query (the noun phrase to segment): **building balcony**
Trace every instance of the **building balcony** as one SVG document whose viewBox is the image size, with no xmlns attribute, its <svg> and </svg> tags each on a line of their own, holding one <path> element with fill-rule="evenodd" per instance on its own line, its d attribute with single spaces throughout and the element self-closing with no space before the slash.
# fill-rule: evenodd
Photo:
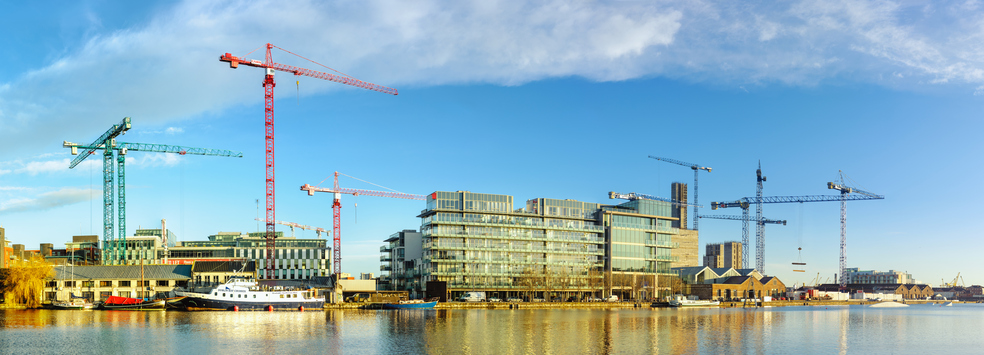
<svg viewBox="0 0 984 355">
<path fill-rule="evenodd" d="M 390 265 L 381 265 L 380 268 L 381 271 L 392 271 L 392 266 Z"/>
<path fill-rule="evenodd" d="M 537 247 L 520 248 L 512 247 L 514 248 L 494 245 L 486 245 L 462 243 L 454 243 L 430 242 L 423 245 L 423 249 L 456 250 L 490 251 L 505 252 L 522 252 L 539 253 L 562 254 L 589 255 L 604 255 L 604 249 L 559 248 Z"/>
<path fill-rule="evenodd" d="M 393 260 L 393 258 L 389 255 L 384 255 L 380 257 L 380 261 L 383 262 L 392 262 Z"/>
<path fill-rule="evenodd" d="M 592 225 L 578 225 L 570 221 L 554 221 L 546 222 L 539 220 L 497 220 L 482 218 L 457 218 L 450 220 L 438 220 L 428 216 L 422 223 L 422 227 L 432 224 L 457 225 L 482 226 L 500 227 L 504 226 L 509 227 L 515 227 L 537 229 L 567 230 L 572 231 L 604 232 L 604 226 Z M 544 216 L 534 215 L 539 218 L 543 217 L 548 218 L 552 218 L 555 216 Z"/>
<path fill-rule="evenodd" d="M 455 232 L 443 232 L 430 230 L 422 233 L 422 237 L 445 237 L 466 238 L 470 237 L 475 238 L 511 240 L 528 241 L 551 242 L 585 243 L 596 244 L 603 244 L 605 239 L 601 237 L 595 238 L 561 238 L 553 237 L 549 238 L 543 234 L 535 234 L 497 233 L 477 233 Z"/>
<path fill-rule="evenodd" d="M 382 253 L 389 253 L 393 251 L 393 248 L 389 246 L 381 246 L 378 250 Z"/>
</svg>

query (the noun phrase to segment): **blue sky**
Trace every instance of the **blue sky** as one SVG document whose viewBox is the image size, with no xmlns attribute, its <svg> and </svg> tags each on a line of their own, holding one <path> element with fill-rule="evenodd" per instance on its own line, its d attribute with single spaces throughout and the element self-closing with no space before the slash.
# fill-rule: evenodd
<svg viewBox="0 0 984 355">
<path fill-rule="evenodd" d="M 243 2 L 211 1 L 127 3 L 83 1 L 11 4 L 0 20 L 4 64 L 0 69 L 0 221 L 10 239 L 31 249 L 44 242 L 62 244 L 76 234 L 101 234 L 101 169 L 97 158 L 69 171 L 70 154 L 61 141 L 89 143 L 125 116 L 133 117 L 133 128 L 118 140 L 243 151 L 242 159 L 133 153 L 127 162 L 127 230 L 158 227 L 163 217 L 182 240 L 201 240 L 220 231 L 255 231 L 258 198 L 263 201 L 263 99 L 261 69 L 231 69 L 217 57 L 226 51 L 241 56 L 269 42 L 363 80 L 400 89 L 398 97 L 280 73 L 276 94 L 277 219 L 330 229 L 330 195 L 306 196 L 298 186 L 321 182 L 337 171 L 407 193 L 462 190 L 513 195 L 518 203 L 538 196 L 608 203 L 607 191 L 637 192 L 668 196 L 670 182 L 692 182 L 692 170 L 646 158 L 654 154 L 713 167 L 701 177 L 701 204 L 755 195 L 755 166 L 760 160 L 767 178 L 765 195 L 832 195 L 825 187 L 842 170 L 862 188 L 886 196 L 885 200 L 850 203 L 848 207 L 848 267 L 903 270 L 934 286 L 961 273 L 968 284 L 984 284 L 984 276 L 969 269 L 984 248 L 977 211 L 984 172 L 979 161 L 984 101 L 984 4 L 977 2 L 867 1 L 715 2 L 413 2 Z M 765 216 L 790 221 L 788 226 L 767 226 L 766 271 L 790 284 L 831 277 L 838 267 L 839 207 L 837 203 L 766 205 Z M 418 228 L 422 201 L 343 197 L 343 272 L 379 272 L 378 246 L 393 231 Z M 738 222 L 701 220 L 700 244 L 741 239 Z M 319 66 L 276 50 L 276 62 L 315 69 Z M 342 187 L 379 189 L 357 180 L 343 177 Z M 807 273 L 791 272 L 801 246 Z M 740 213 L 706 208 L 701 213 Z"/>
</svg>

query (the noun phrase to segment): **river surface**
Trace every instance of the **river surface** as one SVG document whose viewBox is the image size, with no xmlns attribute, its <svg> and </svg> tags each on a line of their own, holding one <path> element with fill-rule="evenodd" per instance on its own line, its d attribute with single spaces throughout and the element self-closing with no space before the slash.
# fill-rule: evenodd
<svg viewBox="0 0 984 355">
<path fill-rule="evenodd" d="M 906 354 L 947 353 L 968 354 L 984 352 L 984 305 L 968 304 L 943 307 L 936 305 L 913 305 L 907 308 L 869 308 L 865 306 L 789 307 L 746 309 L 688 309 L 440 310 L 345 310 L 293 312 L 76 311 L 64 310 L 0 310 L 0 354 L 46 353 L 253 354 L 314 354 L 327 353 L 362 354 L 646 354 L 650 353 L 685 354 Z"/>
</svg>

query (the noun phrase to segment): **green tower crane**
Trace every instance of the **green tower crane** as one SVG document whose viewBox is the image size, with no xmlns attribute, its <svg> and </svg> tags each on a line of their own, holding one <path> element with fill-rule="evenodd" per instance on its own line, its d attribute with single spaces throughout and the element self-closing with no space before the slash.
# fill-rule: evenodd
<svg viewBox="0 0 984 355">
<path fill-rule="evenodd" d="M 103 150 L 103 179 L 104 223 L 103 264 L 105 265 L 125 263 L 126 257 L 125 242 L 126 238 L 125 165 L 125 157 L 128 152 L 133 151 L 213 156 L 232 157 L 243 157 L 242 153 L 225 150 L 186 147 L 157 144 L 116 142 L 115 137 L 123 133 L 130 128 L 130 119 L 126 118 L 121 124 L 115 126 L 90 145 L 84 145 L 64 141 L 63 146 L 71 149 L 73 155 L 79 155 L 71 163 L 70 168 L 74 168 L 93 152 L 97 150 Z M 118 196 L 116 207 L 118 212 L 118 237 L 114 239 L 114 186 Z M 113 163 L 115 155 L 117 170 L 115 175 Z"/>
</svg>

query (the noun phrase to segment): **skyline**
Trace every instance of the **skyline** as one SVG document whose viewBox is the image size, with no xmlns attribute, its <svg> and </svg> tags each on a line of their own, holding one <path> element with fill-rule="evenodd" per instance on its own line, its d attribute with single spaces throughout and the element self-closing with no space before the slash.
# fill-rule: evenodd
<svg viewBox="0 0 984 355">
<path fill-rule="evenodd" d="M 61 141 L 87 144 L 125 117 L 132 117 L 133 129 L 117 140 L 243 151 L 242 159 L 133 153 L 127 162 L 127 229 L 158 228 L 163 217 L 181 240 L 199 240 L 222 231 L 249 232 L 256 228 L 256 199 L 263 199 L 263 112 L 262 71 L 254 68 L 231 69 L 217 57 L 227 51 L 239 57 L 268 42 L 366 81 L 399 89 L 398 97 L 278 73 L 276 95 L 277 219 L 331 229 L 331 196 L 305 196 L 298 186 L 317 183 L 337 171 L 411 194 L 461 190 L 514 196 L 519 209 L 529 199 L 543 197 L 612 204 L 607 192 L 636 192 L 669 197 L 670 182 L 693 183 L 691 169 L 646 158 L 652 154 L 713 167 L 700 177 L 701 214 L 739 214 L 740 210 L 710 211 L 709 203 L 753 196 L 757 161 L 768 178 L 763 195 L 837 195 L 825 186 L 842 170 L 862 187 L 887 199 L 847 204 L 848 267 L 904 271 L 933 286 L 960 273 L 969 284 L 984 284 L 984 277 L 965 269 L 983 245 L 974 211 L 984 171 L 972 158 L 984 148 L 977 136 L 984 93 L 984 53 L 975 40 L 984 34 L 982 10 L 976 3 L 804 2 L 783 4 L 554 2 L 539 4 L 430 2 L 296 3 L 289 11 L 274 3 L 216 1 L 117 5 L 93 0 L 39 12 L 44 3 L 12 6 L 1 28 L 20 35 L 0 40 L 12 52 L 0 74 L 0 221 L 12 241 L 32 249 L 39 243 L 67 241 L 75 234 L 102 234 L 98 158 L 68 171 L 71 156 Z M 836 273 L 839 241 L 839 204 L 765 205 L 766 218 L 789 220 L 788 226 L 766 226 L 766 271 L 791 285 Z M 378 246 L 394 231 L 419 228 L 423 202 L 342 196 L 343 272 L 379 272 Z M 701 220 L 699 245 L 742 239 L 739 222 Z M 275 50 L 274 61 L 314 69 L 319 67 Z M 807 273 L 791 272 L 801 246 Z M 355 180 L 342 180 L 341 187 L 381 189 Z"/>
</svg>

